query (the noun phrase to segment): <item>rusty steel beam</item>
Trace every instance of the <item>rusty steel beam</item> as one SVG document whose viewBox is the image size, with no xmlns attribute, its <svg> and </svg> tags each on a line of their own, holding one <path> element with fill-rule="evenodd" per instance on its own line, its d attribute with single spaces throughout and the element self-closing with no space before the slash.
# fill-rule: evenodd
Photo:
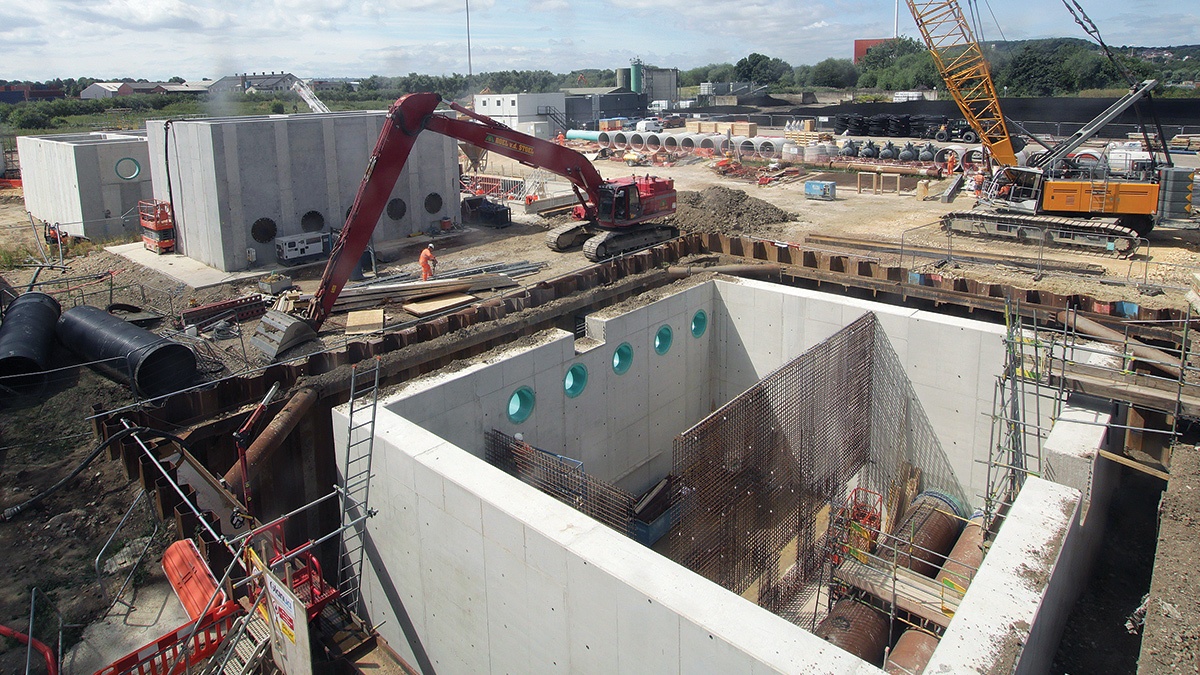
<svg viewBox="0 0 1200 675">
<path fill-rule="evenodd" d="M 1180 378 L 1182 373 L 1182 362 L 1177 358 L 1126 335 L 1073 312 L 1060 311 L 1054 316 L 1060 325 L 1069 326 L 1086 335 L 1103 340 L 1117 347 L 1124 344 L 1132 355 L 1176 379 Z"/>
<path fill-rule="evenodd" d="M 258 467 L 268 460 L 279 448 L 283 442 L 320 397 L 318 391 L 310 386 L 298 390 L 255 439 L 246 452 L 249 478 L 253 478 Z M 234 495 L 242 495 L 243 483 L 247 477 L 243 476 L 240 464 L 236 462 L 224 475 L 230 493 Z"/>
<path fill-rule="evenodd" d="M 706 273 L 716 273 L 742 277 L 763 278 L 778 278 L 781 270 L 780 265 L 770 264 L 730 264 L 707 267 L 699 266 L 672 266 L 667 269 L 668 275 L 674 279 L 684 278 L 693 274 Z"/>
</svg>

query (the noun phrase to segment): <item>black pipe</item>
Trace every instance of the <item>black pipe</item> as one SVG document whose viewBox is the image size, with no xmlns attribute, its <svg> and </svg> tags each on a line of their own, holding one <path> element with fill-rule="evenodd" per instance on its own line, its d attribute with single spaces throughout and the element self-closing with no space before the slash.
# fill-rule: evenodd
<svg viewBox="0 0 1200 675">
<path fill-rule="evenodd" d="M 131 384 L 139 394 L 149 397 L 156 397 L 189 387 L 195 378 L 197 366 L 195 355 L 188 347 L 129 323 L 94 306 L 80 305 L 62 314 L 57 327 L 58 336 L 67 347 L 90 362 L 99 361 L 96 366 L 123 381 Z"/>
<path fill-rule="evenodd" d="M 0 328 L 0 392 L 9 389 L 21 395 L 35 396 L 41 393 L 46 384 L 47 360 L 53 344 L 55 326 L 61 311 L 59 303 L 52 296 L 37 292 L 30 292 L 21 295 L 9 304 Z"/>
</svg>

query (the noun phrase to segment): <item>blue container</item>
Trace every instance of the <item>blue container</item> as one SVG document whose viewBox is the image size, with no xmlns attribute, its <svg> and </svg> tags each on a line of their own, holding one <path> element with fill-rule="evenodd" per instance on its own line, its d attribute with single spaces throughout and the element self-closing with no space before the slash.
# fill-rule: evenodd
<svg viewBox="0 0 1200 675">
<path fill-rule="evenodd" d="M 835 200 L 835 192 L 836 184 L 831 181 L 805 181 L 805 195 L 807 199 L 812 199 L 830 201 Z"/>
<path fill-rule="evenodd" d="M 683 511 L 684 501 L 679 501 L 651 523 L 646 523 L 634 518 L 634 539 L 647 547 L 651 546 L 660 539 L 673 527 L 678 523 Z"/>
</svg>

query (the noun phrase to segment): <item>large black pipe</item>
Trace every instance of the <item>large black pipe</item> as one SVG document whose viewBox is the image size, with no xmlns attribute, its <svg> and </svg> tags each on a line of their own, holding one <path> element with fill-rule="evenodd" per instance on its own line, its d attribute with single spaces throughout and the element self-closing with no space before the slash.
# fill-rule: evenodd
<svg viewBox="0 0 1200 675">
<path fill-rule="evenodd" d="M 61 311 L 59 303 L 52 297 L 43 293 L 31 292 L 20 295 L 9 304 L 0 327 L 0 392 L 6 388 L 22 395 L 37 396 L 46 385 L 47 360 L 53 344 L 55 327 Z"/>
<path fill-rule="evenodd" d="M 190 386 L 196 375 L 196 357 L 188 347 L 129 323 L 95 306 L 81 305 L 62 313 L 56 330 L 61 341 L 71 350 L 115 377 L 130 384 L 143 396 L 154 397 L 174 392 Z"/>
</svg>

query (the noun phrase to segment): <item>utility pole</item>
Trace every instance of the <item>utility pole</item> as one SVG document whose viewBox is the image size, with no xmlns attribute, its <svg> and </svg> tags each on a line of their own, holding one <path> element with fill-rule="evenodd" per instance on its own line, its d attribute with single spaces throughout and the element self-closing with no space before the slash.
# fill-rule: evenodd
<svg viewBox="0 0 1200 675">
<path fill-rule="evenodd" d="M 466 28 L 468 59 L 468 88 L 470 86 L 471 79 L 473 74 L 472 69 L 470 32 L 469 9 L 469 0 L 464 0 L 466 11 Z"/>
<path fill-rule="evenodd" d="M 893 37 L 894 39 L 898 38 L 898 27 L 899 5 L 899 0 L 896 0 L 895 6 L 894 23 L 894 33 Z"/>
</svg>

